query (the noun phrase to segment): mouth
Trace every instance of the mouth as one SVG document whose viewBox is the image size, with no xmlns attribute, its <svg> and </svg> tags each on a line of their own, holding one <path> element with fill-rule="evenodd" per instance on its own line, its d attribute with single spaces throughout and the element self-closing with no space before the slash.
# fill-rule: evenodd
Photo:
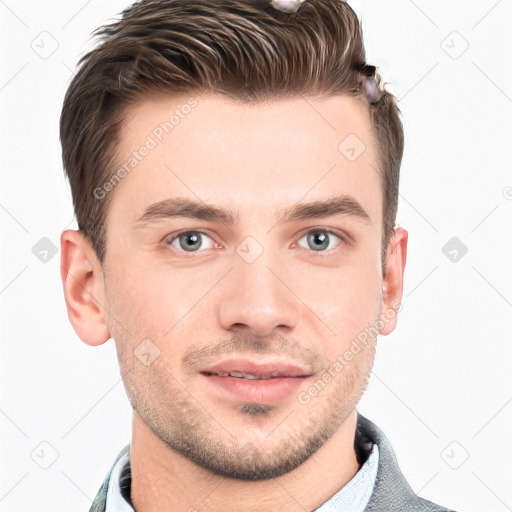
<svg viewBox="0 0 512 512">
<path fill-rule="evenodd" d="M 302 385 L 305 380 L 314 374 L 311 370 L 299 364 L 286 361 L 259 361 L 244 359 L 229 359 L 202 369 L 199 373 L 210 382 L 212 392 L 218 396 L 219 392 L 223 400 L 247 401 L 263 403 L 267 403 L 280 401 L 288 397 Z"/>
<path fill-rule="evenodd" d="M 310 370 L 302 365 L 293 362 L 278 360 L 268 361 L 270 360 L 262 361 L 247 359 L 227 359 L 205 368 L 199 371 L 205 375 L 214 375 L 224 377 L 228 376 L 255 380 L 260 379 L 308 377 L 313 373 Z"/>
<path fill-rule="evenodd" d="M 243 372 L 233 371 L 228 372 L 226 371 L 221 371 L 216 373 L 208 372 L 203 372 L 202 371 L 203 375 L 210 376 L 230 377 L 241 378 L 252 380 L 256 380 L 276 378 L 283 377 L 280 373 L 276 371 L 269 375 L 267 374 L 261 374 L 257 375 Z"/>
</svg>

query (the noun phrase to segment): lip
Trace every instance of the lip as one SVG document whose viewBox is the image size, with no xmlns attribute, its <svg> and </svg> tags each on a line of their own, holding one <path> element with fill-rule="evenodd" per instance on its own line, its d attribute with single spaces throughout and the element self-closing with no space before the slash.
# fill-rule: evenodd
<svg viewBox="0 0 512 512">
<path fill-rule="evenodd" d="M 245 359 L 228 359 L 205 368 L 200 371 L 201 376 L 214 392 L 219 394 L 223 400 L 230 398 L 239 401 L 266 403 L 277 402 L 297 393 L 298 388 L 313 374 L 310 370 L 298 364 L 285 361 L 257 361 Z M 216 374 L 222 372 L 235 372 L 249 374 L 259 377 L 258 379 L 249 379 L 241 377 L 221 376 Z"/>
<path fill-rule="evenodd" d="M 238 359 L 232 358 L 217 363 L 200 370 L 201 374 L 209 373 L 216 374 L 222 372 L 237 372 L 249 374 L 264 378 L 289 377 L 289 378 L 310 376 L 313 373 L 307 368 L 295 363 L 284 361 L 275 360 L 271 361 L 257 361 L 249 359 Z"/>
</svg>

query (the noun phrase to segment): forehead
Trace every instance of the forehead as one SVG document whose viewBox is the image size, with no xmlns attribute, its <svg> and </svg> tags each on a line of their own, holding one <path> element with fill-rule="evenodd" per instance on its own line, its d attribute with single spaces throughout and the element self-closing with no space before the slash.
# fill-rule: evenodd
<svg viewBox="0 0 512 512">
<path fill-rule="evenodd" d="M 347 96 L 299 98 L 252 104 L 242 104 L 214 95 L 153 96 L 140 100 L 129 109 L 121 130 L 117 150 L 117 169 L 124 169 L 121 179 L 116 180 L 112 208 L 130 218 L 140 217 L 149 204 L 174 197 L 187 197 L 230 206 L 237 211 L 275 212 L 276 208 L 285 208 L 302 200 L 311 201 L 341 194 L 354 196 L 377 221 L 381 215 L 381 191 L 378 158 L 368 110 L 363 104 Z"/>
</svg>

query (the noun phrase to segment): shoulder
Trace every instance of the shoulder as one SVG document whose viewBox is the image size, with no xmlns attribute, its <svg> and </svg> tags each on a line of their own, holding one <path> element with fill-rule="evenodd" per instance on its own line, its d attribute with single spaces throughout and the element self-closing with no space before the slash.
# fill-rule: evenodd
<svg viewBox="0 0 512 512">
<path fill-rule="evenodd" d="M 379 461 L 376 482 L 369 502 L 364 512 L 390 512 L 394 511 L 407 512 L 456 512 L 419 497 L 413 491 L 399 467 L 395 454 L 389 441 L 381 430 L 372 422 L 358 413 L 358 427 L 368 439 L 379 446 Z"/>
</svg>

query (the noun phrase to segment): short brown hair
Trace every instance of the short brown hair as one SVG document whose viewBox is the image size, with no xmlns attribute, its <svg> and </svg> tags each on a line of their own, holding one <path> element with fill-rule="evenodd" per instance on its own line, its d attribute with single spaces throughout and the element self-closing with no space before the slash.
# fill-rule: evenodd
<svg viewBox="0 0 512 512">
<path fill-rule="evenodd" d="M 279 12 L 266 0 L 142 0 L 124 10 L 119 21 L 101 27 L 93 33 L 100 38 L 98 46 L 81 58 L 78 71 L 67 90 L 61 115 L 60 128 L 64 168 L 70 181 L 74 207 L 79 229 L 89 238 L 101 262 L 105 255 L 107 211 L 113 195 L 112 190 L 100 200 L 93 195 L 96 188 L 114 175 L 116 168 L 116 150 L 121 124 L 127 107 L 151 91 L 172 94 L 210 92 L 243 102 L 255 102 L 272 99 L 347 94 L 356 98 L 363 98 L 361 83 L 365 76 L 373 74 L 380 85 L 381 78 L 366 61 L 361 27 L 356 14 L 346 2 L 341 0 L 306 0 L 295 14 Z M 380 155 L 379 163 L 383 195 L 383 224 L 382 257 L 384 262 L 388 243 L 393 233 L 398 201 L 399 173 L 403 150 L 403 130 L 394 96 L 381 87 L 381 100 L 369 106 L 373 129 Z"/>
</svg>

